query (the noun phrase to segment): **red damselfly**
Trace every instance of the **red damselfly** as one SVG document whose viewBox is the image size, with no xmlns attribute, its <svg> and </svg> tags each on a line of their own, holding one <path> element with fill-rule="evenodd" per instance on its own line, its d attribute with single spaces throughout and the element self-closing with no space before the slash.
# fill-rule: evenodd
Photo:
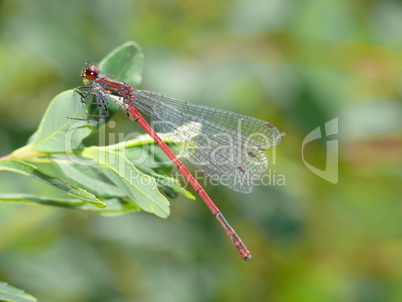
<svg viewBox="0 0 402 302">
<path fill-rule="evenodd" d="M 137 122 L 155 141 L 200 196 L 222 226 L 233 244 L 243 259 L 247 260 L 251 259 L 251 254 L 245 245 L 200 184 L 143 117 L 140 111 L 149 117 L 158 132 L 169 133 L 178 141 L 191 141 L 191 150 L 188 154 L 188 160 L 207 175 L 234 190 L 245 193 L 251 192 L 254 182 L 269 167 L 269 159 L 265 149 L 279 143 L 281 138 L 280 132 L 273 124 L 251 117 L 206 106 L 181 101 L 156 92 L 135 89 L 125 82 L 102 75 L 96 66 L 92 65 L 87 67 L 82 71 L 81 75 L 87 85 L 78 87 L 76 91 L 80 93 L 82 102 L 87 105 L 94 104 L 99 106 L 99 115 L 90 115 L 100 119 L 94 122 L 100 123 L 110 115 L 107 106 L 110 100 L 114 101 L 124 109 L 130 118 Z M 177 127 L 195 122 L 200 125 L 195 133 L 190 126 L 187 131 L 179 133 Z M 95 95 L 96 101 L 86 101 L 90 95 Z M 182 148 L 189 148 L 188 144 L 183 144 Z"/>
</svg>

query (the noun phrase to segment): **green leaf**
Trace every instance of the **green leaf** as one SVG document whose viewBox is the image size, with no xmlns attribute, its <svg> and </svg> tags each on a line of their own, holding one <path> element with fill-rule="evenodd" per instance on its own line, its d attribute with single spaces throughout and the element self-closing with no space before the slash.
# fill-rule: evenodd
<svg viewBox="0 0 402 302">
<path fill-rule="evenodd" d="M 132 41 L 129 41 L 116 48 L 112 51 L 100 62 L 99 67 L 102 73 L 115 78 L 126 82 L 135 88 L 138 87 L 141 82 L 144 56 L 140 47 L 138 44 Z"/>
<path fill-rule="evenodd" d="M 92 161 L 92 163 L 80 164 L 68 160 L 68 156 L 63 154 L 52 155 L 51 161 L 56 168 L 63 174 L 64 178 L 68 179 L 71 183 L 92 193 L 99 198 L 128 197 L 125 193 L 110 181 L 100 170 L 101 167 L 94 161 L 86 159 L 86 161 Z M 153 159 L 148 155 L 139 165 L 131 159 L 139 157 L 136 154 L 144 153 L 143 148 L 137 147 L 131 149 L 126 153 L 127 157 L 137 169 L 155 179 L 159 188 L 163 189 L 166 194 L 172 198 L 178 197 L 173 192 L 182 194 L 188 198 L 195 199 L 193 195 L 182 187 L 179 181 L 169 176 L 172 172 L 172 164 L 168 160 L 169 167 L 160 162 L 151 163 L 155 160 L 158 160 L 156 155 Z"/>
<path fill-rule="evenodd" d="M 4 160 L 0 162 L 0 170 L 4 170 L 19 173 L 23 175 L 33 177 L 56 188 L 66 192 L 68 194 L 79 199 L 92 204 L 98 207 L 105 207 L 105 204 L 99 200 L 92 194 L 86 191 L 76 187 L 62 180 L 48 175 L 42 172 L 36 167 L 33 165 L 22 161 L 16 160 Z"/>
<path fill-rule="evenodd" d="M 179 181 L 171 176 L 173 167 L 172 163 L 159 147 L 155 144 L 158 149 L 151 151 L 146 157 L 142 158 L 143 154 L 146 152 L 144 147 L 131 147 L 124 150 L 126 156 L 133 164 L 137 169 L 146 174 L 152 177 L 157 181 L 158 187 L 162 188 L 168 196 L 172 198 L 176 197 L 171 191 L 183 194 L 185 197 L 192 199 L 196 199 L 190 192 L 183 188 Z M 141 158 L 141 162 L 137 162 L 139 158 Z"/>
<path fill-rule="evenodd" d="M 144 174 L 137 170 L 135 166 L 120 152 L 109 151 L 106 147 L 102 148 L 90 147 L 82 150 L 81 155 L 87 158 L 97 161 L 102 168 L 102 172 L 132 200 L 142 208 L 145 211 L 153 213 L 160 217 L 166 218 L 170 213 L 168 200 L 158 191 L 155 179 Z"/>
<path fill-rule="evenodd" d="M 99 169 L 99 165 L 94 161 L 86 159 L 87 163 L 89 160 L 91 163 L 82 164 L 67 160 L 68 156 L 61 154 L 52 155 L 51 161 L 56 168 L 68 179 L 73 183 L 86 190 L 90 191 L 98 197 L 104 198 L 121 197 L 127 196 L 105 176 Z"/>
<path fill-rule="evenodd" d="M 154 177 L 159 187 L 161 187 L 164 191 L 166 195 L 171 198 L 175 198 L 177 197 L 175 193 L 180 193 L 186 197 L 190 199 L 196 199 L 196 197 L 188 191 L 181 185 L 179 181 L 174 178 L 165 176 L 160 174 L 153 173 L 148 175 Z"/>
<path fill-rule="evenodd" d="M 33 302 L 37 301 L 37 299 L 21 290 L 5 283 L 0 281 L 0 301 L 7 302 Z"/>
<path fill-rule="evenodd" d="M 140 207 L 130 200 L 122 198 L 113 198 L 102 201 L 106 204 L 106 207 L 102 208 L 95 207 L 81 200 L 77 199 L 66 199 L 47 197 L 38 195 L 30 194 L 0 194 L 0 202 L 24 203 L 25 204 L 38 204 L 62 207 L 65 208 L 83 210 L 97 212 L 103 214 L 111 215 L 111 214 L 115 215 L 127 213 L 127 212 L 140 211 Z"/>
<path fill-rule="evenodd" d="M 148 134 L 144 134 L 132 139 L 131 140 L 108 146 L 109 150 L 124 152 L 126 156 L 135 167 L 156 180 L 158 187 L 162 188 L 167 195 L 172 198 L 176 198 L 175 193 L 180 193 L 190 199 L 195 199 L 195 196 L 193 195 L 182 186 L 178 180 L 169 176 L 172 172 L 173 164 L 155 142 Z M 173 145 L 179 145 L 186 142 L 180 141 L 169 133 L 158 133 L 162 140 Z M 197 133 L 201 126 L 197 123 L 190 123 L 179 127 L 176 131 L 186 131 L 190 127 L 194 127 L 191 133 Z M 148 146 L 157 147 L 149 152 L 145 149 Z M 147 155 L 144 157 L 144 152 Z"/>
<path fill-rule="evenodd" d="M 139 169 L 143 172 L 155 178 L 158 184 L 165 192 L 168 196 L 173 198 L 174 196 L 171 191 L 183 194 L 186 198 L 195 199 L 195 196 L 181 186 L 177 180 L 166 175 L 171 174 L 172 163 L 159 147 L 156 149 L 152 149 L 146 157 L 143 157 L 146 145 L 157 146 L 152 138 L 148 134 L 144 134 L 128 141 L 109 146 L 108 149 L 120 150 L 126 154 L 125 156 Z M 157 133 L 165 143 L 169 143 L 173 151 L 175 148 L 182 149 L 184 144 L 187 149 L 186 153 L 190 157 L 192 144 L 191 137 L 187 137 L 186 141 L 179 140 L 179 136 L 172 132 L 170 133 Z M 198 123 L 193 122 L 181 126 L 176 129 L 179 133 L 188 131 L 191 127 L 191 132 L 196 136 L 201 130 L 202 125 Z M 141 162 L 138 162 L 134 159 L 139 159 L 142 158 Z"/>
<path fill-rule="evenodd" d="M 39 195 L 20 193 L 4 193 L 0 195 L 0 202 L 6 202 L 32 204 L 40 204 L 56 206 L 70 208 L 78 208 L 88 206 L 88 205 L 85 201 L 78 199 L 68 199 L 48 197 Z"/>
<path fill-rule="evenodd" d="M 66 117 L 69 117 L 85 119 L 87 115 L 80 100 L 79 95 L 72 90 L 70 90 L 59 94 L 51 102 L 37 130 L 30 138 L 28 142 L 28 146 L 23 147 L 24 150 L 35 150 L 43 152 L 66 152 L 78 148 L 84 138 L 88 136 L 92 131 L 92 127 L 88 122 L 69 119 Z M 20 148 L 16 153 L 22 152 Z"/>
</svg>

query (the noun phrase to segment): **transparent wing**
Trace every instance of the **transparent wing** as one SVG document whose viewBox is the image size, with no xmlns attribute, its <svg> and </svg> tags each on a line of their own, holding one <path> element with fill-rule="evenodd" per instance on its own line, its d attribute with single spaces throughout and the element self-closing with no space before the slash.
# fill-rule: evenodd
<svg viewBox="0 0 402 302">
<path fill-rule="evenodd" d="M 279 143 L 281 138 L 279 130 L 273 125 L 267 122 L 247 116 L 206 106 L 184 102 L 158 93 L 136 89 L 133 94 L 135 98 L 134 105 L 151 119 L 151 125 L 159 132 L 165 133 L 169 132 L 173 139 L 184 143 L 178 145 L 179 156 L 186 157 L 193 165 L 218 182 L 234 190 L 245 193 L 251 192 L 254 183 L 260 179 L 261 175 L 269 166 L 269 159 L 265 149 Z M 186 131 L 176 131 L 178 127 L 191 123 L 197 127 L 186 127 Z"/>
</svg>

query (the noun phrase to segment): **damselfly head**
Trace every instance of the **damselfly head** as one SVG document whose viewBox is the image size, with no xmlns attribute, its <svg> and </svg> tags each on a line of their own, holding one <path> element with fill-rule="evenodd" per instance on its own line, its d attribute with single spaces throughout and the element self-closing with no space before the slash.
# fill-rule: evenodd
<svg viewBox="0 0 402 302">
<path fill-rule="evenodd" d="M 98 68 L 94 65 L 90 65 L 90 66 L 84 68 L 81 73 L 81 77 L 85 79 L 83 80 L 91 80 L 89 81 L 95 80 L 98 76 L 100 72 Z"/>
</svg>

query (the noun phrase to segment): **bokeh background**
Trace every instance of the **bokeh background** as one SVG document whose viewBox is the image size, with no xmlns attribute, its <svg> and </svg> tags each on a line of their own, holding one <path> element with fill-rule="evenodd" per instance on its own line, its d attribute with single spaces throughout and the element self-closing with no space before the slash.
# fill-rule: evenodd
<svg viewBox="0 0 402 302">
<path fill-rule="evenodd" d="M 172 215 L 165 220 L 146 213 L 137 213 L 114 217 L 107 217 L 92 213 L 41 206 L 0 204 L 0 279 L 24 290 L 45 302 L 206 301 L 402 301 L 401 189 L 402 3 L 396 0 L 229 0 L 107 1 L 2 0 L 0 6 L 0 154 L 5 155 L 22 146 L 36 129 L 49 102 L 57 93 L 81 85 L 79 73 L 85 62 L 96 62 L 117 46 L 132 39 L 144 48 L 145 60 L 142 88 L 162 92 L 180 99 L 242 113 L 272 122 L 285 134 L 278 148 L 269 152 L 273 158 L 271 186 L 259 186 L 249 195 L 239 194 L 221 186 L 208 186 L 207 190 L 252 251 L 253 259 L 246 263 L 240 258 L 211 214 L 200 200 L 193 201 L 180 197 L 171 201 Z M 327 139 L 339 139 L 339 181 L 334 185 L 311 172 L 302 160 L 302 143 L 308 133 L 337 117 L 339 125 L 339 133 L 304 145 L 305 161 L 321 170 L 325 169 Z M 35 180 L 2 171 L 0 175 L 0 193 L 20 192 L 66 197 Z M 123 114 L 115 118 L 119 131 L 129 131 L 133 125 Z"/>
</svg>

